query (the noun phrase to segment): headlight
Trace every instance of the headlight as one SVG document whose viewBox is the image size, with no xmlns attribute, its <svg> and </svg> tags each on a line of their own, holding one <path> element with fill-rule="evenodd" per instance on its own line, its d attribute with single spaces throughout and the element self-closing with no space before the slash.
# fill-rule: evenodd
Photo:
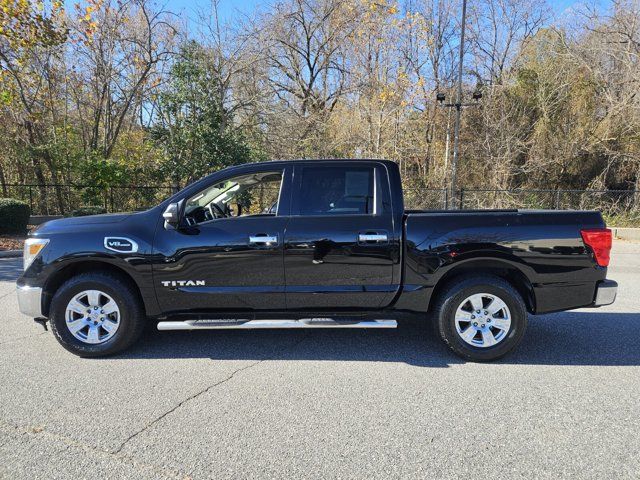
<svg viewBox="0 0 640 480">
<path fill-rule="evenodd" d="M 24 246 L 23 263 L 23 268 L 25 272 L 27 269 L 39 254 L 49 242 L 49 239 L 33 238 L 28 238 L 25 242 Z"/>
</svg>

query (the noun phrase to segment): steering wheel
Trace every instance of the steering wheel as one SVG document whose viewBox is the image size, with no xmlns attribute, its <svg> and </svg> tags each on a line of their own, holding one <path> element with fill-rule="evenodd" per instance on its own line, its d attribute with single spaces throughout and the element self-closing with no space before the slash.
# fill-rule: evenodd
<svg viewBox="0 0 640 480">
<path fill-rule="evenodd" d="M 278 201 L 276 201 L 269 207 L 265 213 L 272 214 L 276 214 L 278 206 Z"/>
<path fill-rule="evenodd" d="M 212 201 L 209 205 L 209 210 L 214 219 L 220 218 L 224 218 L 227 217 L 227 216 L 222 209 L 222 208 L 213 202 Z"/>
</svg>

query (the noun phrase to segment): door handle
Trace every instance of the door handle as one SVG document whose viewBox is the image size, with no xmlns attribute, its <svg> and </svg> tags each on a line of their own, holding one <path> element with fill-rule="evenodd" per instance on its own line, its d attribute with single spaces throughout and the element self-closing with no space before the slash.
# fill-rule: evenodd
<svg viewBox="0 0 640 480">
<path fill-rule="evenodd" d="M 387 234 L 375 233 L 360 233 L 358 237 L 358 241 L 362 243 L 383 243 L 388 241 L 388 237 Z"/>
<path fill-rule="evenodd" d="M 258 234 L 256 235 L 249 235 L 249 244 L 259 244 L 272 245 L 278 243 L 278 239 L 277 235 Z"/>
</svg>

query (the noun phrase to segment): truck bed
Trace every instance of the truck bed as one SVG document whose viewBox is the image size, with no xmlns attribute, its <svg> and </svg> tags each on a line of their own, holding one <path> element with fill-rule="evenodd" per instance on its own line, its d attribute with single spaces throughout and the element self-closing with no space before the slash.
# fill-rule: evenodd
<svg viewBox="0 0 640 480">
<path fill-rule="evenodd" d="M 438 284 L 454 266 L 467 264 L 469 272 L 491 269 L 498 271 L 513 270 L 514 275 L 527 279 L 527 285 L 531 285 L 531 312 L 541 313 L 587 306 L 592 304 L 596 284 L 606 278 L 606 269 L 598 268 L 591 253 L 585 246 L 581 237 L 581 229 L 603 228 L 605 224 L 599 212 L 590 211 L 515 210 L 459 210 L 405 211 L 404 220 L 405 248 L 405 284 L 420 285 L 427 290 Z"/>
</svg>

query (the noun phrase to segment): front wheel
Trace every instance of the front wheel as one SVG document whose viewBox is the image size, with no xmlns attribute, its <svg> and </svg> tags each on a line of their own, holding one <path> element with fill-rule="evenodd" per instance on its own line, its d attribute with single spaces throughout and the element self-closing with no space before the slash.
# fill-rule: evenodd
<svg viewBox="0 0 640 480">
<path fill-rule="evenodd" d="M 71 278 L 58 289 L 53 298 L 50 309 L 50 325 L 55 337 L 64 348 L 73 353 L 82 357 L 96 357 L 110 355 L 126 349 L 140 337 L 145 325 L 145 318 L 140 301 L 129 284 L 120 277 L 107 273 L 85 273 Z"/>
<path fill-rule="evenodd" d="M 498 359 L 515 349 L 523 337 L 527 324 L 527 312 L 520 294 L 506 281 L 498 277 L 488 275 L 470 277 L 450 285 L 440 294 L 434 311 L 437 330 L 439 335 L 446 345 L 455 353 L 466 360 L 482 362 Z"/>
</svg>

